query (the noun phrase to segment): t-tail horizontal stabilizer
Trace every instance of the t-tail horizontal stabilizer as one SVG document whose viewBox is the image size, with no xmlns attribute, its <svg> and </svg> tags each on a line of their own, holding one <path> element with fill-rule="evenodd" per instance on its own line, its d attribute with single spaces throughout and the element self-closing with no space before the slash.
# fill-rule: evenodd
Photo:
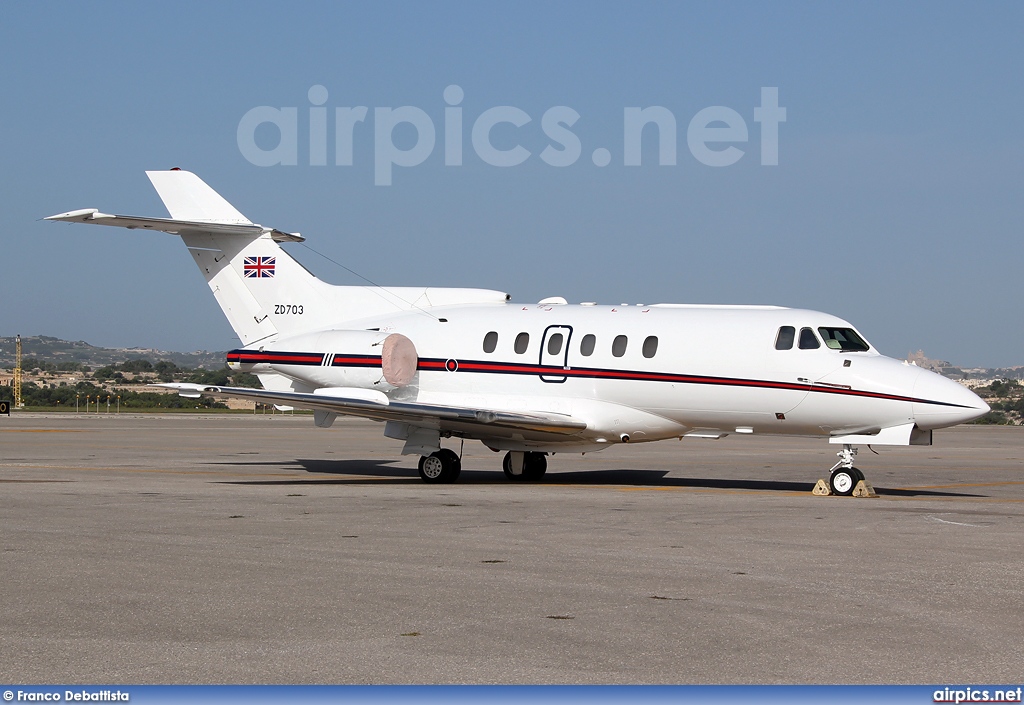
<svg viewBox="0 0 1024 705">
<path fill-rule="evenodd" d="M 289 255 L 279 243 L 304 241 L 303 236 L 254 224 L 193 173 L 179 170 L 146 172 L 172 217 L 160 218 L 106 214 L 92 208 L 51 215 L 48 220 L 101 225 L 166 232 L 180 236 L 237 336 L 246 346 L 278 336 L 290 336 L 336 327 L 344 322 L 384 314 L 443 305 L 479 303 L 504 303 L 509 297 L 502 291 L 416 287 L 336 286 L 322 282 Z"/>
</svg>

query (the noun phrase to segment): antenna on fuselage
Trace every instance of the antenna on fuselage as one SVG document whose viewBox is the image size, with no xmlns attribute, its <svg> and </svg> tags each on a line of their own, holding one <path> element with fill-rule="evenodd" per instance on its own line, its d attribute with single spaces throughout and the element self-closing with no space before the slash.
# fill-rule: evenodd
<svg viewBox="0 0 1024 705">
<path fill-rule="evenodd" d="M 388 293 L 388 297 L 379 293 L 377 294 L 386 300 L 390 297 L 397 298 L 413 308 L 430 317 L 434 318 L 440 322 L 441 319 L 412 302 L 409 301 L 373 281 L 330 257 L 314 249 L 304 242 L 297 243 L 311 252 L 323 258 L 368 283 L 374 288 Z"/>
</svg>

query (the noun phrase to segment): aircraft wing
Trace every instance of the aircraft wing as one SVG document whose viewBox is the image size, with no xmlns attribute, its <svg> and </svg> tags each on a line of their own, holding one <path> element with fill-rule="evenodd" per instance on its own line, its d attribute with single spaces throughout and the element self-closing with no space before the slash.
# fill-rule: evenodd
<svg viewBox="0 0 1024 705">
<path fill-rule="evenodd" d="M 238 398 L 385 421 L 395 421 L 449 430 L 453 428 L 476 427 L 483 433 L 487 427 L 563 435 L 575 435 L 587 428 L 587 424 L 566 415 L 545 412 L 525 413 L 390 400 L 382 393 L 369 390 L 319 390 L 316 394 L 181 383 L 167 383 L 150 385 L 178 390 L 180 396 L 195 397 L 202 395 L 226 398 Z"/>
</svg>

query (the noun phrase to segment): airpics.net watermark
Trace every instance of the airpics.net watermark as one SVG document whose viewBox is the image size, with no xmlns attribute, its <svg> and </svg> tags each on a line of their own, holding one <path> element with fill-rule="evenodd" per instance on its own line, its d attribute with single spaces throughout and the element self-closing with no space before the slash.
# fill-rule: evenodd
<svg viewBox="0 0 1024 705">
<path fill-rule="evenodd" d="M 424 163 L 433 153 L 438 141 L 434 120 L 419 106 L 374 107 L 372 120 L 373 136 L 374 184 L 382 186 L 392 185 L 394 167 L 412 168 Z M 299 165 L 299 107 L 257 106 L 245 113 L 237 126 L 237 144 L 242 155 L 255 166 Z M 749 142 L 748 123 L 738 111 L 725 106 L 709 106 L 695 113 L 686 128 L 686 143 L 691 155 L 700 163 L 714 168 L 736 164 L 746 153 L 735 145 Z M 641 166 L 644 134 L 657 137 L 658 165 L 671 166 L 677 163 L 677 122 L 674 113 L 662 106 L 624 107 L 623 114 L 622 165 Z M 492 143 L 492 130 L 504 123 L 518 129 L 530 124 L 534 118 L 518 107 L 506 105 L 489 108 L 476 117 L 469 128 L 471 148 L 479 160 L 494 167 L 513 167 L 526 162 L 534 154 L 517 142 L 512 147 L 499 149 Z M 580 139 L 571 129 L 582 116 L 570 106 L 558 105 L 545 111 L 540 120 L 540 129 L 550 142 L 537 156 L 551 167 L 566 167 L 577 163 L 584 151 Z M 779 164 L 779 124 L 786 121 L 786 109 L 778 104 L 778 87 L 761 87 L 761 104 L 753 108 L 753 121 L 759 124 L 760 165 L 774 166 Z M 464 90 L 457 85 L 449 85 L 443 92 L 444 103 L 443 136 L 444 165 L 454 167 L 463 165 L 465 136 L 463 108 Z M 328 90 L 320 84 L 308 89 L 308 165 L 325 167 L 328 163 Z M 368 120 L 369 108 L 364 106 L 334 107 L 334 166 L 352 166 L 356 131 Z M 277 129 L 277 145 L 270 149 L 257 144 L 257 131 L 265 124 Z M 614 158 L 610 149 L 600 146 L 590 153 L 591 162 L 598 167 L 608 166 Z M 410 130 L 415 130 L 415 141 L 406 149 L 395 144 L 395 129 Z M 644 131 L 649 124 L 656 129 Z"/>
</svg>

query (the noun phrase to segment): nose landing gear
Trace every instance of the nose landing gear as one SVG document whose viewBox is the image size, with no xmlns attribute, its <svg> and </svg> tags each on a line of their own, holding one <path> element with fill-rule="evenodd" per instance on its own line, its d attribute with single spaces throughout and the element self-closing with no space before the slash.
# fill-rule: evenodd
<svg viewBox="0 0 1024 705">
<path fill-rule="evenodd" d="M 829 489 L 831 494 L 843 496 L 849 496 L 853 495 L 859 484 L 866 481 L 863 473 L 853 465 L 854 459 L 857 454 L 857 449 L 850 444 L 844 444 L 842 450 L 837 453 L 839 460 L 831 469 L 831 474 L 829 480 Z"/>
<path fill-rule="evenodd" d="M 844 496 L 852 495 L 857 482 L 864 479 L 863 473 L 852 465 L 858 450 L 849 444 L 844 444 L 843 449 L 837 453 L 839 460 L 831 469 L 831 474 L 829 480 L 829 488 L 832 494 Z"/>
</svg>

